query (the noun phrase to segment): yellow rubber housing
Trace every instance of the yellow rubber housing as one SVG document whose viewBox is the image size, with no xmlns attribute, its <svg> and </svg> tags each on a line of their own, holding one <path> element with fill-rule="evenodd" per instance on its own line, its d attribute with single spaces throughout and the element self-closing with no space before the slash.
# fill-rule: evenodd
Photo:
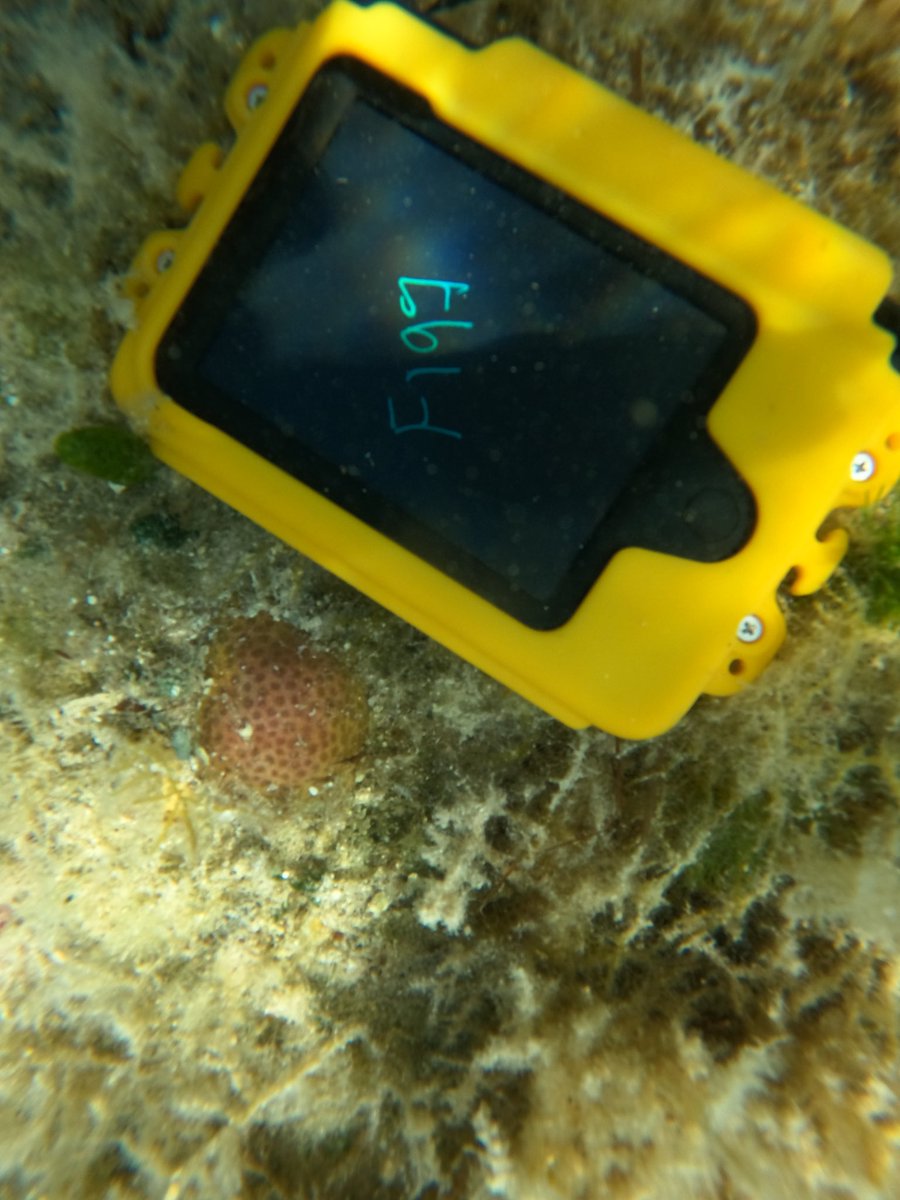
<svg viewBox="0 0 900 1200">
<path fill-rule="evenodd" d="M 822 540 L 816 535 L 833 509 L 883 497 L 900 475 L 900 379 L 887 362 L 894 343 L 870 318 L 890 285 L 890 262 L 879 250 L 695 143 L 519 38 L 472 50 L 389 2 L 360 8 L 348 0 L 335 0 L 312 24 L 268 34 L 249 51 L 228 91 L 225 106 L 238 137 L 227 156 L 210 144 L 196 152 L 180 182 L 178 196 L 191 218 L 185 230 L 152 234 L 138 255 L 128 286 L 138 314 L 113 363 L 111 382 L 116 401 L 139 423 L 160 458 L 292 545 L 561 720 L 576 727 L 592 724 L 629 739 L 655 735 L 674 725 L 702 692 L 733 693 L 765 668 L 784 637 L 784 622 L 775 593 L 788 576 L 795 594 L 819 588 L 844 553 L 845 537 L 839 530 Z M 352 55 L 426 96 L 438 117 L 744 297 L 758 316 L 759 338 L 710 413 L 709 431 L 754 492 L 758 523 L 745 549 L 723 563 L 705 564 L 632 548 L 616 555 L 568 623 L 547 633 L 526 627 L 161 394 L 153 371 L 156 346 L 318 67 L 337 55 Z"/>
</svg>

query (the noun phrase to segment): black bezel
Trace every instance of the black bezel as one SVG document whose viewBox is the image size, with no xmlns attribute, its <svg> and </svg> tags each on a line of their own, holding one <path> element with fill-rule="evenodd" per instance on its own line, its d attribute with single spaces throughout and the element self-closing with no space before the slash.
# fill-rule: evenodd
<svg viewBox="0 0 900 1200">
<path fill-rule="evenodd" d="M 181 406 L 232 437 L 530 627 L 547 630 L 565 624 L 614 554 L 627 546 L 638 546 L 699 561 L 719 561 L 736 553 L 750 538 L 756 518 L 752 493 L 706 431 L 706 416 L 753 342 L 757 324 L 752 310 L 744 300 L 589 208 L 437 119 L 425 99 L 357 60 L 338 57 L 327 62 L 315 75 L 159 344 L 155 369 L 160 388 Z M 580 553 L 549 602 L 537 599 L 307 448 L 202 377 L 198 368 L 227 314 L 231 299 L 277 234 L 296 195 L 299 179 L 315 166 L 351 104 L 360 98 L 454 155 L 522 199 L 599 245 L 717 320 L 726 330 L 724 341 L 679 412 Z"/>
</svg>

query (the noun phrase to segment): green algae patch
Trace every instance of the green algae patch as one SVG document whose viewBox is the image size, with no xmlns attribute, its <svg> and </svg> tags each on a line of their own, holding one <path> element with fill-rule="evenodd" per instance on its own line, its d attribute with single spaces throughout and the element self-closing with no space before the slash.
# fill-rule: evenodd
<svg viewBox="0 0 900 1200">
<path fill-rule="evenodd" d="M 191 534 L 173 514 L 163 511 L 147 513 L 133 520 L 129 526 L 129 532 L 139 546 L 149 549 L 167 551 L 180 549 L 189 539 Z"/>
<path fill-rule="evenodd" d="M 125 426 L 99 425 L 75 428 L 60 435 L 55 441 L 54 450 L 59 459 L 72 468 L 121 486 L 131 486 L 145 481 L 151 477 L 159 464 L 145 442 Z"/>
<path fill-rule="evenodd" d="M 772 812 L 772 797 L 766 793 L 758 793 L 741 801 L 713 828 L 694 859 L 681 869 L 666 893 L 666 900 L 680 907 L 685 904 L 696 909 L 712 907 L 755 884 L 759 874 L 768 864 L 776 830 Z"/>
<path fill-rule="evenodd" d="M 900 626 L 900 504 L 895 497 L 887 511 L 881 514 L 865 513 L 861 519 L 861 534 L 858 541 L 852 541 L 846 564 L 848 575 L 863 595 L 867 619 L 872 623 L 894 627 Z"/>
</svg>

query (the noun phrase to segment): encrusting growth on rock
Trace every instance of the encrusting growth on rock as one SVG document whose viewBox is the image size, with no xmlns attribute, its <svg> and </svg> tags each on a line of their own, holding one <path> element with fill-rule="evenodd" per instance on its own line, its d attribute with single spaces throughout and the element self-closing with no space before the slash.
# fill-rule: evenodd
<svg viewBox="0 0 900 1200">
<path fill-rule="evenodd" d="M 368 711 L 362 688 L 349 671 L 331 654 L 314 648 L 308 636 L 289 623 L 261 612 L 253 617 L 236 619 L 221 630 L 211 644 L 206 667 L 211 684 L 200 710 L 198 739 L 214 767 L 225 776 L 257 789 L 293 788 L 330 774 L 340 763 L 360 752 L 366 736 Z"/>
</svg>

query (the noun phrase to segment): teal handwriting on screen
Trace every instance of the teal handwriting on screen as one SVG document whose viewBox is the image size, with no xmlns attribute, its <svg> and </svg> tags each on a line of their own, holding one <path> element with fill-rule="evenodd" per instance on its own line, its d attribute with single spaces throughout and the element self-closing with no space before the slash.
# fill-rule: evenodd
<svg viewBox="0 0 900 1200">
<path fill-rule="evenodd" d="M 419 388 L 428 376 L 462 375 L 462 367 L 445 366 L 441 367 L 417 367 L 406 371 L 404 380 L 405 384 L 413 384 L 416 389 L 419 408 L 419 420 L 404 424 L 398 420 L 393 396 L 388 397 L 388 409 L 390 428 L 397 434 L 424 432 L 461 439 L 463 432 L 432 423 L 428 398 Z M 469 290 L 469 284 L 444 280 L 435 280 L 401 276 L 397 281 L 400 309 L 405 318 L 419 317 L 419 308 L 412 294 L 412 288 L 438 288 L 443 296 L 443 311 L 449 312 L 452 299 L 465 297 Z M 436 320 L 432 319 L 405 326 L 400 335 L 404 344 L 411 352 L 422 355 L 434 353 L 440 346 L 440 331 L 448 329 L 472 329 L 472 322 L 459 320 Z"/>
</svg>

